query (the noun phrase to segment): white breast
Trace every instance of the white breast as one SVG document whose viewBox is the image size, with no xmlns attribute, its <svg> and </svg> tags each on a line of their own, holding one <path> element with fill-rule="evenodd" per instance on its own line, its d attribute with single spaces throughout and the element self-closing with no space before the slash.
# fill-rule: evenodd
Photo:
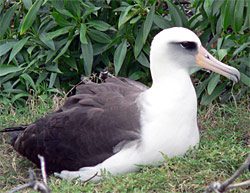
<svg viewBox="0 0 250 193">
<path fill-rule="evenodd" d="M 141 116 L 142 130 L 142 143 L 141 150 L 147 163 L 161 161 L 162 159 L 162 153 L 170 157 L 182 155 L 191 147 L 194 147 L 199 141 L 199 135 L 197 123 L 197 103 L 196 94 L 189 76 L 179 75 L 175 74 L 174 78 L 168 77 L 161 85 L 153 86 L 151 88 L 141 95 L 141 104 L 142 112 Z"/>
</svg>

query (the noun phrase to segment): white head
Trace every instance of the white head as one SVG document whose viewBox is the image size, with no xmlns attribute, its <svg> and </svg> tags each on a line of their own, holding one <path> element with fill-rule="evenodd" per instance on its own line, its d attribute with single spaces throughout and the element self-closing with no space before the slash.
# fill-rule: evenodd
<svg viewBox="0 0 250 193">
<path fill-rule="evenodd" d="M 166 76 L 170 74 L 175 73 L 179 70 L 186 71 L 188 74 L 190 69 L 197 66 L 211 70 L 223 75 L 235 81 L 238 81 L 240 76 L 239 72 L 234 68 L 226 65 L 222 63 L 217 60 L 203 48 L 199 39 L 195 33 L 188 29 L 180 27 L 174 27 L 172 28 L 166 29 L 157 34 L 154 38 L 151 45 L 150 58 L 150 64 L 153 81 L 162 79 L 160 78 Z"/>
</svg>

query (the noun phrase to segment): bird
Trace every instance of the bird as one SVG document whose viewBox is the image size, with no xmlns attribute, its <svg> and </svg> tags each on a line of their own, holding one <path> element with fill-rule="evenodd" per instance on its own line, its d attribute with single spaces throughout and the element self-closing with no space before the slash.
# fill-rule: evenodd
<svg viewBox="0 0 250 193">
<path fill-rule="evenodd" d="M 152 79 L 152 84 L 150 88 L 136 81 L 120 77 L 109 77 L 102 83 L 98 84 L 92 82 L 80 85 L 76 89 L 76 94 L 67 98 L 64 104 L 56 111 L 49 114 L 26 126 L 8 128 L 3 131 L 12 133 L 12 139 L 11 143 L 15 150 L 39 166 L 40 162 L 37 155 L 43 155 L 46 165 L 46 170 L 63 179 L 70 180 L 77 179 L 83 181 L 90 179 L 95 182 L 104 178 L 103 170 L 113 175 L 118 175 L 138 171 L 138 165 L 160 165 L 164 159 L 164 155 L 170 158 L 183 155 L 190 149 L 197 148 L 200 140 L 199 129 L 197 123 L 197 96 L 190 77 L 190 72 L 197 67 L 209 70 L 220 74 L 236 82 L 241 78 L 238 70 L 219 61 L 214 57 L 203 47 L 199 38 L 193 31 L 182 27 L 173 27 L 162 30 L 153 38 L 150 49 L 150 68 Z"/>
</svg>

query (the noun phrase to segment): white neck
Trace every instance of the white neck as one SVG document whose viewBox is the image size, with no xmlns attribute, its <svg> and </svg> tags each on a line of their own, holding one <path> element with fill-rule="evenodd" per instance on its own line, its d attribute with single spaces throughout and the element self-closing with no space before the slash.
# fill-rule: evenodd
<svg viewBox="0 0 250 193">
<path fill-rule="evenodd" d="M 162 156 L 158 152 L 162 152 L 170 157 L 184 154 L 189 148 L 197 144 L 199 140 L 199 136 L 197 124 L 197 103 L 196 94 L 189 75 L 187 71 L 179 69 L 172 73 L 167 73 L 167 75 L 158 79 L 154 82 L 151 88 L 144 92 L 141 96 L 141 106 L 143 110 L 141 114 L 142 132 L 142 141 L 145 151 L 152 155 L 152 161 L 158 161 Z"/>
</svg>

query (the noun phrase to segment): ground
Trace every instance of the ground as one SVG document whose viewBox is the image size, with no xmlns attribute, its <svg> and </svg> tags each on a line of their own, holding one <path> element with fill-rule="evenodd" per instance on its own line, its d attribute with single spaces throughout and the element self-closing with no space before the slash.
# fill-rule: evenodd
<svg viewBox="0 0 250 193">
<path fill-rule="evenodd" d="M 163 164 L 158 167 L 143 166 L 139 172 L 116 177 L 109 177 L 101 182 L 97 183 L 82 183 L 77 181 L 69 182 L 50 176 L 49 179 L 49 185 L 53 192 L 68 193 L 72 192 L 76 193 L 85 192 L 203 192 L 207 185 L 215 181 L 225 181 L 238 168 L 245 159 L 250 148 L 250 118 L 250 108 L 248 100 L 243 100 L 245 101 L 237 104 L 211 105 L 208 107 L 199 107 L 199 122 L 201 133 L 201 142 L 198 149 L 193 150 L 189 152 L 185 156 L 171 159 L 166 158 Z M 11 146 L 7 144 L 6 135 L 0 134 L 0 192 L 5 192 L 28 181 L 28 168 L 32 168 L 39 173 L 39 170 L 31 163 L 16 153 Z M 47 102 L 30 102 L 26 107 L 20 108 L 13 108 L 7 107 L 0 109 L 0 130 L 5 127 L 23 124 L 27 124 L 42 116 L 54 108 L 55 100 Z M 250 178 L 250 172 L 245 172 L 237 181 L 242 181 Z M 246 189 L 239 189 L 231 192 L 249 192 L 250 188 Z M 35 192 L 30 189 L 21 192 Z"/>
</svg>

